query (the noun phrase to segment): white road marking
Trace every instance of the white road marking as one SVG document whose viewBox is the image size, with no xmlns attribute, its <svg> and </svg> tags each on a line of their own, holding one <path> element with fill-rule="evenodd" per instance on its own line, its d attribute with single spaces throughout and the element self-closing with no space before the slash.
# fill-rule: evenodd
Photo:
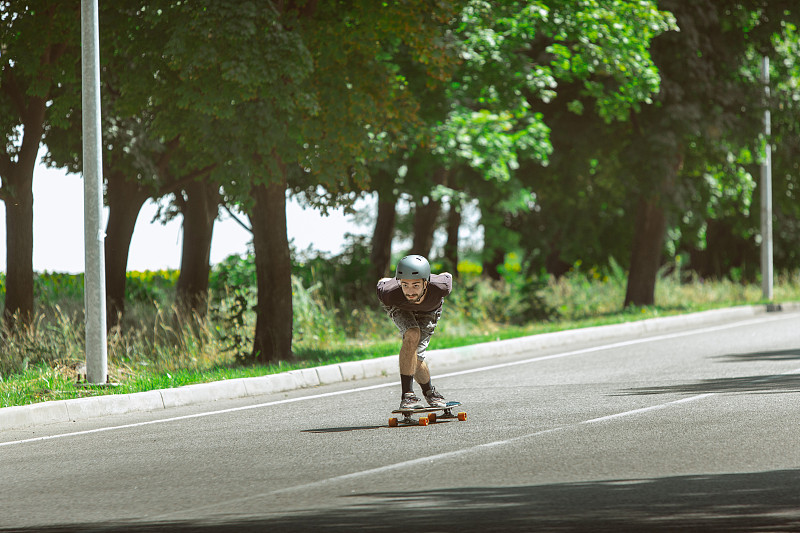
<svg viewBox="0 0 800 533">
<path fill-rule="evenodd" d="M 321 398 L 346 394 L 391 386 L 398 383 L 389 383 L 354 389 L 320 394 L 308 396 L 274 401 L 246 406 L 198 413 L 148 421 L 93 429 L 67 433 L 31 438 L 27 439 L 0 443 L 0 447 L 21 444 L 38 442 L 62 438 L 79 436 L 132 428 L 199 418 L 263 408 L 278 405 L 287 404 Z"/>
<path fill-rule="evenodd" d="M 689 397 L 671 401 L 656 405 L 632 410 L 538 431 L 508 439 L 500 440 L 442 453 L 332 477 L 299 485 L 292 486 L 234 499 L 182 510 L 154 517 L 148 517 L 148 520 L 162 520 L 173 519 L 184 516 L 193 516 L 202 511 L 206 511 L 221 507 L 226 509 L 235 504 L 273 497 L 278 495 L 305 491 L 322 487 L 333 484 L 375 475 L 461 456 L 491 448 L 499 447 L 534 438 L 579 427 L 583 425 L 602 423 L 642 414 L 675 406 L 694 402 L 718 395 L 720 393 L 705 393 Z M 800 373 L 800 368 L 774 376 L 766 377 L 763 381 L 786 375 L 790 375 Z"/>
<path fill-rule="evenodd" d="M 298 402 L 307 401 L 389 387 L 398 386 L 398 381 L 382 384 L 339 391 L 306 396 L 226 409 L 205 412 L 135 423 L 104 427 L 81 431 L 4 442 L 0 442 L 0 447 L 4 447 L 27 444 L 133 428 L 245 411 Z M 766 322 L 791 319 L 797 319 L 793 316 L 777 316 L 775 317 L 764 317 L 688 331 L 666 334 L 619 342 L 555 354 L 449 373 L 436 375 L 437 379 L 493 370 L 548 360 L 609 350 L 634 345 L 672 339 L 730 329 Z M 675 402 L 646 408 L 648 410 L 658 409 Z M 612 417 L 626 416 L 627 412 L 609 416 Z M 691 397 L 681 401 L 690 401 Z"/>
<path fill-rule="evenodd" d="M 608 421 L 624 417 L 667 408 L 674 405 L 692 402 L 716 395 L 716 393 L 706 393 L 686 398 L 685 398 L 656 405 L 620 413 L 605 416 L 580 422 L 583 424 L 590 424 Z"/>
<path fill-rule="evenodd" d="M 593 419 L 570 424 L 564 426 L 542 430 L 508 439 L 500 440 L 451 451 L 423 457 L 332 477 L 299 485 L 292 486 L 191 508 L 146 518 L 151 521 L 160 521 L 189 516 L 196 516 L 198 512 L 208 511 L 216 508 L 229 509 L 233 505 L 250 501 L 270 498 L 279 495 L 305 491 L 365 477 L 458 457 L 490 448 L 500 447 L 549 434 L 577 428 L 582 425 L 603 422 L 644 413 L 659 409 L 663 409 L 676 405 L 695 401 L 717 395 L 714 393 L 708 393 L 665 403 L 646 408 L 633 410 Z"/>
<path fill-rule="evenodd" d="M 444 374 L 436 374 L 437 378 L 456 376 L 510 367 L 548 360 L 555 359 L 635 345 L 639 344 L 672 339 L 730 329 L 766 322 L 791 319 L 796 320 L 796 317 L 779 316 L 753 319 L 695 330 L 661 335 L 630 340 L 588 348 L 517 361 Z"/>
</svg>

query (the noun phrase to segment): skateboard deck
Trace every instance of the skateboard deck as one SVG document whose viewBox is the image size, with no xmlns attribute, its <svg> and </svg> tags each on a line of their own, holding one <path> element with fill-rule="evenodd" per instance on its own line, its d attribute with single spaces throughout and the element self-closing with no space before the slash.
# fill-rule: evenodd
<svg viewBox="0 0 800 533">
<path fill-rule="evenodd" d="M 448 402 L 447 406 L 441 407 L 426 407 L 415 409 L 395 409 L 391 414 L 402 414 L 404 418 L 397 418 L 395 417 L 389 418 L 389 427 L 396 427 L 400 425 L 419 425 L 426 426 L 431 423 L 435 423 L 437 419 L 443 419 L 456 418 L 460 421 L 465 421 L 467 418 L 467 412 L 460 412 L 453 414 L 452 410 L 457 407 L 461 406 L 462 402 Z M 418 421 L 411 417 L 415 414 L 428 414 L 419 418 Z M 442 415 L 437 415 L 437 411 L 442 411 Z"/>
</svg>

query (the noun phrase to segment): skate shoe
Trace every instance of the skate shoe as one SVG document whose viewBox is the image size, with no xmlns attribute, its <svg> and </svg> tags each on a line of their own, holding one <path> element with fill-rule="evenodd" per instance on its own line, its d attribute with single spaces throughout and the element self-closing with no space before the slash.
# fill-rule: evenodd
<svg viewBox="0 0 800 533">
<path fill-rule="evenodd" d="M 447 406 L 449 404 L 442 395 L 433 387 L 424 395 L 430 407 L 442 408 Z"/>
<path fill-rule="evenodd" d="M 420 409 L 425 407 L 421 400 L 412 392 L 403 394 L 400 409 Z"/>
</svg>

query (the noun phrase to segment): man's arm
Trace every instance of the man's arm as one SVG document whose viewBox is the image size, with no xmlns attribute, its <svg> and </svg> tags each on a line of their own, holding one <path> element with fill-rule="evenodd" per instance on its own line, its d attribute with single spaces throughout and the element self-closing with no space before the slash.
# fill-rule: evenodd
<svg viewBox="0 0 800 533">
<path fill-rule="evenodd" d="M 450 294 L 452 290 L 453 280 L 453 276 L 448 272 L 442 272 L 436 276 L 442 276 L 437 279 L 436 285 L 445 292 L 445 296 Z M 444 277 L 444 279 L 441 278 Z"/>
</svg>

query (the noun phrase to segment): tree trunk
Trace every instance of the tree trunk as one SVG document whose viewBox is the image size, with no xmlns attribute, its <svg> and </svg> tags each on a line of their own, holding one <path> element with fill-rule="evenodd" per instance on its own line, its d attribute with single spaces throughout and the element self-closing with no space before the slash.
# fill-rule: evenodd
<svg viewBox="0 0 800 533">
<path fill-rule="evenodd" d="M 637 211 L 635 232 L 632 248 L 630 269 L 624 306 L 646 306 L 655 304 L 655 286 L 659 267 L 661 262 L 666 225 L 666 217 L 664 208 L 656 196 L 640 200 Z"/>
<path fill-rule="evenodd" d="M 214 225 L 218 212 L 220 197 L 218 184 L 195 181 L 184 188 L 186 194 L 185 198 L 178 196 L 183 218 L 183 239 L 180 272 L 176 287 L 176 307 L 186 314 L 194 313 L 202 317 L 206 315 L 210 268 L 210 254 Z"/>
<path fill-rule="evenodd" d="M 484 259 L 483 266 L 483 274 L 493 281 L 500 281 L 502 277 L 499 267 L 504 264 L 505 258 L 505 251 L 499 248 L 492 248 L 489 252 L 491 254 Z"/>
<path fill-rule="evenodd" d="M 683 155 L 677 152 L 672 159 L 668 159 L 663 167 L 663 178 L 648 196 L 640 196 L 636 217 L 636 223 L 631 251 L 631 258 L 624 307 L 655 305 L 655 288 L 662 257 L 667 225 L 667 215 L 663 198 L 668 197 L 672 188 L 683 165 Z"/>
<path fill-rule="evenodd" d="M 416 203 L 413 228 L 414 234 L 413 243 L 411 253 L 429 257 L 433 246 L 433 239 L 437 221 L 441 208 L 441 203 L 429 198 L 428 204 L 424 204 L 421 200 Z"/>
<path fill-rule="evenodd" d="M 38 98 L 30 98 L 28 114 L 24 122 L 24 130 L 22 144 L 15 163 L 11 163 L 8 174 L 3 176 L 3 189 L 8 192 L 6 196 L 6 245 L 7 255 L 6 294 L 4 314 L 5 324 L 10 327 L 14 325 L 16 316 L 24 323 L 29 323 L 33 319 L 34 301 L 33 272 L 33 195 L 32 190 L 33 176 L 38 154 L 38 150 L 44 131 L 44 121 L 46 106 L 44 99 Z"/>
<path fill-rule="evenodd" d="M 441 201 L 434 200 L 432 196 L 427 196 L 428 200 L 427 205 L 420 200 L 416 202 L 413 229 L 414 235 L 411 253 L 429 257 L 433 246 L 433 242 L 436 225 L 441 209 Z M 442 184 L 446 183 L 447 177 L 447 170 L 444 168 L 440 168 L 434 172 L 433 180 L 434 184 Z"/>
<path fill-rule="evenodd" d="M 493 280 L 498 281 L 503 279 L 499 269 L 500 265 L 504 264 L 508 238 L 506 237 L 507 229 L 505 226 L 505 217 L 504 213 L 498 211 L 494 203 L 491 199 L 485 198 L 480 202 L 481 216 L 481 221 L 484 231 L 484 243 L 482 257 L 482 265 L 483 275 L 488 277 Z"/>
<path fill-rule="evenodd" d="M 370 269 L 369 279 L 376 281 L 390 274 L 391 248 L 395 227 L 396 213 L 396 199 L 391 192 L 383 193 L 378 191 L 378 205 L 377 218 L 372 239 L 372 248 L 370 256 Z"/>
<path fill-rule="evenodd" d="M 33 213 L 32 170 L 29 172 L 18 164 L 14 169 L 14 177 L 8 182 L 13 183 L 14 195 L 6 201 L 6 240 L 7 260 L 6 293 L 4 316 L 6 324 L 10 327 L 14 326 L 18 319 L 21 323 L 30 323 L 33 316 L 34 300 L 32 253 L 33 253 Z"/>
<path fill-rule="evenodd" d="M 6 326 L 13 328 L 16 316 L 25 323 L 33 320 L 34 300 L 33 275 L 33 195 L 32 190 L 34 170 L 45 129 L 45 120 L 51 97 L 51 90 L 56 84 L 50 75 L 52 66 L 61 59 L 67 49 L 66 41 L 48 45 L 38 59 L 39 65 L 35 81 L 21 84 L 15 73 L 18 69 L 6 60 L 6 65 L 0 71 L 0 90 L 3 94 L 5 112 L 12 114 L 4 117 L 4 125 L 16 129 L 16 119 L 22 127 L 22 140 L 18 152 L 13 156 L 6 145 L 1 153 L 3 158 L 0 166 L 1 190 L 6 206 L 6 250 L 7 256 L 5 306 L 3 314 Z M 42 25 L 50 25 L 54 11 L 45 9 L 39 12 L 50 20 L 41 20 Z M 7 107 L 10 102 L 13 109 Z"/>
<path fill-rule="evenodd" d="M 127 268 L 130 246 L 137 218 L 143 205 L 150 195 L 135 182 L 126 180 L 122 172 L 106 172 L 107 180 L 107 198 L 109 213 L 106 231 L 105 252 L 105 267 L 107 302 L 107 325 L 109 329 L 118 325 L 124 312 Z"/>
<path fill-rule="evenodd" d="M 459 242 L 459 231 L 462 219 L 461 208 L 461 203 L 455 199 L 451 199 L 448 215 L 447 226 L 447 241 L 444 248 L 444 269 L 450 272 L 454 277 L 458 277 L 459 250 L 458 246 Z"/>
<path fill-rule="evenodd" d="M 557 279 L 559 279 L 569 271 L 572 265 L 561 259 L 561 246 L 560 244 L 563 238 L 562 230 L 558 229 L 555 233 L 549 240 L 548 252 L 544 262 L 546 272 L 552 275 Z"/>
<path fill-rule="evenodd" d="M 292 336 L 293 316 L 291 274 L 291 264 L 286 219 L 286 183 L 284 166 L 280 166 L 285 175 L 280 183 L 253 186 L 252 193 L 255 203 L 250 215 L 255 255 L 257 282 L 256 328 L 252 356 L 253 362 L 268 363 L 288 359 L 292 356 Z"/>
</svg>

